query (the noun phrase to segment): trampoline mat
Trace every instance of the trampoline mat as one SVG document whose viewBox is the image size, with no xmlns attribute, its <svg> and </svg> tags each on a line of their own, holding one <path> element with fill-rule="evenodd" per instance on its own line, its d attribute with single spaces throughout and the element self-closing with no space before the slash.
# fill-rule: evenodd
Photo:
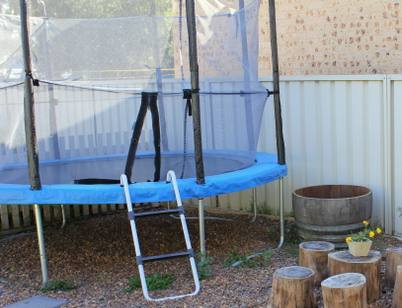
<svg viewBox="0 0 402 308">
<path fill-rule="evenodd" d="M 69 159 L 40 162 L 40 174 L 42 184 L 73 184 L 76 180 L 87 179 L 110 179 L 119 180 L 121 174 L 125 171 L 126 155 L 113 155 L 93 157 L 85 157 Z M 222 153 L 204 154 L 204 166 L 206 175 L 215 175 L 245 168 L 253 164 L 255 161 L 248 156 L 226 152 Z M 195 163 L 193 154 L 187 155 L 171 153 L 164 153 L 161 159 L 161 181 L 165 180 L 166 175 L 169 170 L 173 170 L 176 174 L 177 178 L 191 178 L 195 177 Z M 134 164 L 131 182 L 146 182 L 153 181 L 155 169 L 154 164 L 154 153 L 141 153 L 136 156 Z M 10 165 L 0 168 L 1 175 L 0 179 L 0 183 L 7 184 L 29 184 L 27 166 L 20 164 Z"/>
</svg>

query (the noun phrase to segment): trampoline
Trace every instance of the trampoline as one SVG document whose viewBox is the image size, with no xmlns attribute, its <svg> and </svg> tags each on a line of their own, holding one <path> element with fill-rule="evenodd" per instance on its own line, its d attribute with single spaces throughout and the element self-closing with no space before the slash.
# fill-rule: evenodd
<svg viewBox="0 0 402 308">
<path fill-rule="evenodd" d="M 63 184 L 43 185 L 41 190 L 32 190 L 29 185 L 17 184 L 1 184 L 0 189 L 0 204 L 125 204 L 125 199 L 119 184 L 101 184 L 89 185 Z M 238 170 L 205 177 L 205 184 L 197 186 L 195 178 L 178 179 L 182 199 L 200 199 L 244 190 L 272 182 L 285 176 L 287 171 L 286 166 L 278 164 L 275 155 L 264 153 L 257 153 L 255 162 L 252 166 Z M 170 184 L 163 181 L 157 182 L 141 182 L 130 185 L 130 192 L 135 198 L 135 203 L 146 203 L 176 201 L 175 196 Z M 81 168 L 87 164 L 91 167 L 95 165 L 101 168 L 106 165 L 119 163 L 124 157 L 106 157 L 95 159 L 83 159 L 78 162 L 48 162 L 49 166 L 42 166 L 41 170 L 48 168 L 57 168 L 64 174 L 69 164 L 80 164 Z M 19 173 L 14 169 L 7 172 Z M 148 164 L 152 166 L 152 161 Z"/>
<path fill-rule="evenodd" d="M 259 15 L 260 0 L 219 1 L 169 0 L 154 1 L 144 0 L 130 1 L 130 7 L 138 8 L 137 14 L 125 11 L 100 13 L 96 16 L 82 16 L 70 8 L 46 6 L 47 0 L 35 2 L 29 16 L 26 0 L 20 0 L 19 17 L 10 1 L 8 14 L 0 14 L 0 38 L 8 48 L 0 50 L 0 204 L 34 205 L 44 285 L 48 280 L 47 264 L 40 205 L 85 204 L 128 204 L 131 227 L 136 214 L 130 204 L 176 201 L 181 211 L 181 199 L 197 199 L 199 203 L 200 231 L 200 253 L 206 254 L 203 200 L 208 197 L 236 192 L 279 180 L 280 200 L 280 248 L 284 241 L 284 231 L 282 179 L 287 173 L 281 114 L 274 0 L 269 0 L 270 28 L 273 75 L 273 90 L 267 89 L 258 81 Z M 266 102 L 274 104 L 277 153 L 256 152 Z M 180 212 L 183 228 L 186 233 L 184 213 Z M 188 254 L 194 256 L 187 237 Z M 173 188 L 165 179 L 167 175 L 173 182 Z M 137 254 L 137 263 L 143 263 Z"/>
</svg>

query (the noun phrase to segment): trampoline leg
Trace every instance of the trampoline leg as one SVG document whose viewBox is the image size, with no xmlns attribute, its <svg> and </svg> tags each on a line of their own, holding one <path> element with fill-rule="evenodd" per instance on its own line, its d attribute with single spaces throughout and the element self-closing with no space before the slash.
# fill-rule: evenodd
<svg viewBox="0 0 402 308">
<path fill-rule="evenodd" d="M 205 219 L 204 210 L 203 199 L 199 199 L 198 201 L 199 211 L 199 230 L 200 248 L 200 252 L 202 257 L 206 255 L 205 238 Z"/>
<path fill-rule="evenodd" d="M 280 240 L 277 248 L 279 249 L 283 246 L 285 238 L 285 232 L 284 213 L 284 207 L 283 188 L 283 178 L 280 178 L 279 183 L 279 195 L 280 215 Z"/>
<path fill-rule="evenodd" d="M 255 187 L 253 189 L 253 217 L 251 221 L 252 223 L 256 221 L 257 215 L 257 191 Z"/>
<path fill-rule="evenodd" d="M 63 229 L 65 227 L 66 223 L 66 216 L 65 209 L 64 205 L 61 205 L 62 219 L 62 224 L 61 228 Z"/>
<path fill-rule="evenodd" d="M 47 285 L 48 281 L 48 269 L 46 251 L 44 236 L 43 226 L 42 222 L 41 209 L 39 205 L 35 203 L 34 208 L 34 210 L 36 226 L 37 235 L 39 247 L 40 260 L 41 264 L 42 278 L 42 284 L 44 288 Z"/>
</svg>

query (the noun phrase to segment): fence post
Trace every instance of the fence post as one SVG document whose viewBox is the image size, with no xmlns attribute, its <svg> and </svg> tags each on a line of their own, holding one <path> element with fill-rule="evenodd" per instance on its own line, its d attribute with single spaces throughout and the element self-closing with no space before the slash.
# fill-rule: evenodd
<svg viewBox="0 0 402 308">
<path fill-rule="evenodd" d="M 392 235 L 395 231 L 395 217 L 396 213 L 395 208 L 395 204 L 393 196 L 393 188 L 392 169 L 394 164 L 393 157 L 394 152 L 392 143 L 393 127 L 392 128 L 393 119 L 392 115 L 393 111 L 393 99 L 391 93 L 391 79 L 386 75 L 384 75 L 383 82 L 383 129 L 384 133 L 383 138 L 384 159 L 383 163 L 384 175 L 384 208 L 382 212 L 383 224 L 385 228 L 385 232 Z"/>
</svg>

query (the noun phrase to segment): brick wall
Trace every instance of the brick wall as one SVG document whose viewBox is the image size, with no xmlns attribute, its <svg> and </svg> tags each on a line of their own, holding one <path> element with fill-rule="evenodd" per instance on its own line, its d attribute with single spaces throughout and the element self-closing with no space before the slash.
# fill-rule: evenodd
<svg viewBox="0 0 402 308">
<path fill-rule="evenodd" d="M 402 73 L 402 3 L 398 0 L 276 0 L 280 70 L 282 75 L 340 74 L 361 74 Z M 263 0 L 260 15 L 261 36 L 260 41 L 260 75 L 268 75 L 270 71 L 269 31 L 267 15 L 268 9 L 267 0 Z"/>
</svg>

